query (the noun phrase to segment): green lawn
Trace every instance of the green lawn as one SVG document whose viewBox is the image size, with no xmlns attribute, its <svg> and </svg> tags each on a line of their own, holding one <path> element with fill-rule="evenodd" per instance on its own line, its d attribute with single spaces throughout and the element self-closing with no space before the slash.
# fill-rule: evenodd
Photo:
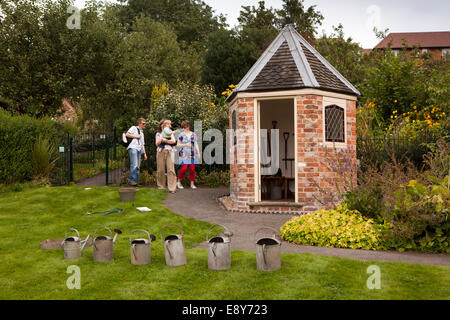
<svg viewBox="0 0 450 320">
<path fill-rule="evenodd" d="M 136 196 L 136 206 L 146 206 L 153 209 L 153 213 L 141 213 L 131 208 L 131 204 L 119 202 L 117 189 L 103 187 L 86 190 L 82 187 L 47 188 L 27 189 L 20 192 L 0 192 L 0 299 L 450 299 L 450 268 L 396 263 L 364 262 L 347 259 L 306 254 L 282 254 L 282 270 L 267 273 L 256 270 L 255 252 L 232 251 L 232 269 L 225 271 L 211 271 L 207 269 L 207 251 L 193 248 L 204 239 L 210 224 L 176 215 L 161 204 L 167 193 L 152 189 L 140 189 Z M 76 227 L 84 237 L 88 232 L 92 235 L 96 228 L 104 225 L 121 229 L 124 233 L 118 239 L 115 249 L 115 261 L 108 263 L 94 263 L 92 259 L 92 248 L 86 248 L 81 259 L 73 261 L 63 260 L 63 251 L 44 251 L 39 249 L 39 243 L 46 238 L 62 238 L 67 228 Z M 159 235 L 160 227 L 174 222 L 184 227 L 188 265 L 175 268 L 165 266 L 162 244 Z M 147 266 L 130 265 L 128 233 L 135 228 L 144 228 L 159 237 L 152 247 L 152 264 Z M 69 290 L 66 286 L 67 275 L 66 270 L 69 265 L 78 265 L 81 270 L 81 290 Z M 374 264 L 381 268 L 381 290 L 367 290 L 367 267 Z M 124 216 L 85 216 L 86 211 L 110 209 L 114 207 L 124 207 L 128 213 Z"/>
</svg>

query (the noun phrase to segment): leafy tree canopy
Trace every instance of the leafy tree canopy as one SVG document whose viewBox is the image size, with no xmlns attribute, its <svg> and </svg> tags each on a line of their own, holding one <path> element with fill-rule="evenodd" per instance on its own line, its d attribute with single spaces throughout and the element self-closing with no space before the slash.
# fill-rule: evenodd
<svg viewBox="0 0 450 320">
<path fill-rule="evenodd" d="M 120 15 L 124 23 L 132 24 L 135 18 L 143 14 L 157 21 L 169 24 L 174 30 L 179 40 L 191 45 L 201 46 L 211 32 L 226 26 L 224 15 L 215 16 L 212 8 L 203 1 L 199 0 L 154 0 L 150 1 L 146 0 L 119 0 L 122 4 L 120 7 Z"/>
<path fill-rule="evenodd" d="M 207 43 L 207 49 L 204 54 L 204 61 L 202 71 L 202 81 L 206 84 L 213 84 L 218 94 L 230 84 L 236 84 L 248 71 L 281 30 L 289 22 L 286 17 L 291 17 L 291 22 L 299 32 L 309 40 L 314 38 L 317 26 L 321 24 L 323 17 L 314 6 L 305 8 L 303 0 L 283 0 L 283 9 L 276 10 L 271 7 L 267 8 L 264 1 L 259 1 L 258 6 L 243 6 L 238 17 L 239 26 L 234 31 L 223 30 L 210 34 Z"/>
<path fill-rule="evenodd" d="M 334 31 L 329 35 L 323 33 L 321 37 L 316 40 L 314 46 L 324 58 L 328 61 L 348 80 L 354 85 L 358 87 L 360 86 L 364 79 L 364 66 L 361 62 L 362 49 L 358 43 L 353 42 L 353 38 L 345 38 L 343 28 L 343 27 L 340 23 L 337 27 L 333 27 Z"/>
</svg>

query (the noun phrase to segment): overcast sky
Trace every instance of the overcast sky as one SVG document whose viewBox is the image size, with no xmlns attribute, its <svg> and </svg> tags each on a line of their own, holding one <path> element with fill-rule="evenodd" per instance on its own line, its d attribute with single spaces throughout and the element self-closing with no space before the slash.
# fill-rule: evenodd
<svg viewBox="0 0 450 320">
<path fill-rule="evenodd" d="M 320 35 L 324 29 L 329 34 L 332 30 L 332 26 L 340 23 L 344 26 L 345 37 L 351 37 L 364 48 L 373 48 L 379 41 L 372 31 L 374 26 L 381 30 L 389 28 L 390 32 L 413 32 L 436 31 L 450 31 L 450 0 L 305 0 L 305 7 L 316 5 L 316 9 L 322 13 L 324 17 L 323 23 L 318 29 Z M 241 6 L 253 5 L 257 6 L 259 0 L 203 0 L 215 10 L 216 14 L 222 13 L 227 16 L 227 21 L 230 26 L 234 26 L 237 22 Z M 265 0 L 266 7 L 282 8 L 282 0 Z M 79 9 L 84 6 L 85 0 L 75 0 L 76 5 Z"/>
</svg>

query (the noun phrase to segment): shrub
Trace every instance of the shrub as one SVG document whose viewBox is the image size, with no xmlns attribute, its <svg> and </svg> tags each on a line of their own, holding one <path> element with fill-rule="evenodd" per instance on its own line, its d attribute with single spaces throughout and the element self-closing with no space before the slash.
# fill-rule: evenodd
<svg viewBox="0 0 450 320">
<path fill-rule="evenodd" d="M 55 165 L 56 157 L 56 149 L 54 145 L 50 143 L 50 141 L 42 136 L 39 136 L 35 142 L 33 148 L 31 155 L 31 161 L 33 169 L 34 178 L 49 178 L 53 169 Z"/>
<path fill-rule="evenodd" d="M 387 54 L 379 57 L 372 66 L 367 67 L 365 80 L 359 88 L 361 93 L 360 101 L 364 102 L 375 101 L 383 119 L 388 120 L 394 110 L 397 110 L 399 114 L 406 113 L 414 106 L 421 108 L 434 106 L 438 106 L 448 113 L 450 92 L 448 84 L 450 77 L 450 72 L 447 65 L 437 66 L 430 65 L 431 61 L 420 59 L 412 59 L 402 52 L 398 57 L 392 55 L 388 49 Z"/>
<path fill-rule="evenodd" d="M 306 214 L 299 217 L 295 217 L 285 223 L 280 229 L 280 233 L 283 239 L 287 241 L 302 245 L 306 245 L 330 247 L 374 250 L 385 249 L 382 239 L 382 230 L 388 227 L 387 225 L 381 226 L 374 223 L 372 219 L 366 219 L 357 210 L 350 210 L 344 203 L 334 209 L 328 210 L 320 210 L 310 214 Z"/>
<path fill-rule="evenodd" d="M 392 222 L 392 228 L 386 232 L 385 237 L 392 247 L 399 250 L 410 249 L 431 252 L 445 252 L 450 253 L 450 222 L 448 218 L 450 211 L 450 182 L 448 174 L 444 179 L 441 180 L 435 177 L 429 176 L 433 183 L 426 185 L 420 183 L 416 180 L 410 180 L 408 184 L 400 185 L 398 190 L 391 196 L 386 196 L 386 207 L 383 214 L 385 219 Z"/>
<path fill-rule="evenodd" d="M 151 173 L 148 172 L 150 171 L 145 171 L 145 170 L 139 173 L 139 184 L 141 184 L 147 186 L 152 185 L 156 185 L 156 177 L 157 173 L 158 172 L 154 171 Z"/>
<path fill-rule="evenodd" d="M 194 121 L 202 120 L 202 130 L 207 130 L 213 128 L 223 131 L 228 127 L 228 108 L 224 100 L 220 99 L 220 103 L 215 104 L 216 98 L 214 93 L 214 89 L 210 86 L 203 86 L 189 82 L 179 82 L 176 87 L 169 89 L 168 93 L 162 95 L 154 101 L 151 107 L 151 111 L 148 116 L 148 128 L 156 129 L 158 122 L 162 119 L 170 119 L 174 129 L 179 128 L 183 120 L 189 120 L 191 123 L 191 130 L 198 129 L 194 127 Z"/>
<path fill-rule="evenodd" d="M 34 179 L 33 181 L 24 183 L 15 183 L 7 185 L 1 185 L 0 183 L 0 194 L 2 193 L 15 192 L 21 192 L 28 189 L 34 188 L 38 188 L 50 186 L 50 182 L 47 178 L 44 178 L 40 179 Z"/>
<path fill-rule="evenodd" d="M 138 183 L 145 186 L 152 186 L 156 185 L 156 181 L 157 173 L 156 171 L 150 172 L 146 170 L 141 170 L 139 174 L 139 181 Z M 122 170 L 120 179 L 119 183 L 124 185 L 129 183 L 128 182 L 129 175 L 129 171 L 128 169 L 126 170 Z"/>
<path fill-rule="evenodd" d="M 360 186 L 351 191 L 348 191 L 345 195 L 345 202 L 351 210 L 356 210 L 362 213 L 365 217 L 373 219 L 377 221 L 381 216 L 383 205 L 382 199 L 383 195 L 380 188 L 375 185 L 368 185 L 364 186 Z"/>
<path fill-rule="evenodd" d="M 206 185 L 209 187 L 213 187 L 211 188 L 217 187 L 221 185 L 220 176 L 218 172 L 212 171 L 214 172 L 210 172 L 206 177 Z"/>
<path fill-rule="evenodd" d="M 30 181 L 33 177 L 33 165 L 31 159 L 32 151 L 37 137 L 41 136 L 51 142 L 59 142 L 63 133 L 63 127 L 58 123 L 47 118 L 39 119 L 35 119 L 25 115 L 19 116 L 12 116 L 7 112 L 0 109 L 0 182 L 6 184 L 18 182 Z"/>
<path fill-rule="evenodd" d="M 358 185 L 342 195 L 345 204 L 352 210 L 359 210 L 363 216 L 374 219 L 378 224 L 388 220 L 392 225 L 391 229 L 386 229 L 383 235 L 384 242 L 387 247 L 403 251 L 407 249 L 429 252 L 450 252 L 450 223 L 448 218 L 450 205 L 450 186 L 449 182 L 450 170 L 450 143 L 441 138 L 437 143 L 426 146 L 432 151 L 424 156 L 424 170 L 419 170 L 409 162 L 397 162 L 394 156 L 392 161 L 382 163 L 380 167 L 369 167 L 364 173 L 360 172 Z"/>
<path fill-rule="evenodd" d="M 222 186 L 229 186 L 229 172 L 228 170 L 218 171 L 213 171 L 209 172 L 205 169 L 200 169 L 202 170 L 196 171 L 196 184 L 201 185 L 205 185 L 212 188 Z M 187 175 L 186 178 L 184 179 L 187 179 Z"/>
<path fill-rule="evenodd" d="M 101 173 L 101 170 L 97 167 L 81 167 L 78 165 L 74 165 L 74 181 L 78 183 L 85 179 L 92 177 Z"/>
</svg>

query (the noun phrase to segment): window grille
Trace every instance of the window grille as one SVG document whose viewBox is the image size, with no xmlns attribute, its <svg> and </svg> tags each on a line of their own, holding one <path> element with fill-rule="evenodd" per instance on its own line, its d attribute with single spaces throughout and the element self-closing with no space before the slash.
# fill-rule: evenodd
<svg viewBox="0 0 450 320">
<path fill-rule="evenodd" d="M 325 132 L 326 142 L 341 142 L 341 143 L 345 142 L 345 136 L 344 109 L 336 105 L 325 106 Z"/>
</svg>

